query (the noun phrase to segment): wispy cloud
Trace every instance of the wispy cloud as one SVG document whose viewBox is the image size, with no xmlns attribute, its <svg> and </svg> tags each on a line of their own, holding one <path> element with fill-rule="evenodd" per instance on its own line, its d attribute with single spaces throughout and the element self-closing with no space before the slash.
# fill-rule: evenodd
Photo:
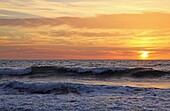
<svg viewBox="0 0 170 111">
<path fill-rule="evenodd" d="M 169 39 L 170 35 L 167 35 L 169 31 L 166 29 L 111 29 L 99 28 L 95 29 L 81 28 L 76 28 L 66 25 L 53 26 L 47 25 L 49 26 L 34 27 L 14 26 L 16 27 L 6 26 L 0 26 L 0 43 L 1 41 L 0 48 L 1 58 L 9 57 L 10 58 L 12 54 L 14 59 L 15 58 L 21 57 L 26 58 L 40 58 L 51 57 L 51 59 L 58 59 L 56 58 L 65 59 L 77 58 L 84 59 L 93 59 L 97 59 L 101 58 L 106 59 L 116 59 L 127 58 L 131 59 L 138 58 L 138 51 L 143 50 L 148 50 L 152 52 L 153 55 L 159 55 L 155 57 L 163 57 L 159 53 L 169 54 L 169 49 L 170 49 L 169 45 L 170 43 Z M 157 34 L 160 36 L 155 36 Z M 166 59 L 165 57 L 161 59 Z"/>
<path fill-rule="evenodd" d="M 119 0 L 0 0 L 0 58 L 37 59 L 83 59 L 139 59 L 139 51 L 150 51 L 150 59 L 169 59 L 170 51 L 169 41 L 170 35 L 170 1 L 168 0 Z"/>
<path fill-rule="evenodd" d="M 168 13 L 161 13 L 151 12 L 153 13 L 134 14 L 121 14 L 103 15 L 99 15 L 95 17 L 79 18 L 81 17 L 62 17 L 51 19 L 53 18 L 39 18 L 21 19 L 0 19 L 0 26 L 7 26 L 5 25 L 12 26 L 22 26 L 33 27 L 37 27 L 45 25 L 57 26 L 60 25 L 69 25 L 73 27 L 82 28 L 104 28 L 127 29 L 160 29 L 165 28 L 165 29 L 170 27 L 170 23 L 169 18 L 170 20 L 170 14 Z"/>
<path fill-rule="evenodd" d="M 170 1 L 168 0 L 164 0 L 162 3 L 162 0 L 141 0 L 143 1 L 135 0 L 87 0 L 1 0 L 0 3 L 0 10 L 3 10 L 16 12 L 16 14 L 10 14 L 10 16 L 5 18 L 28 18 L 30 14 L 30 18 L 33 17 L 32 15 L 34 15 L 34 17 L 38 17 L 40 16 L 48 18 L 63 17 L 61 16 L 83 17 L 94 16 L 100 14 L 106 14 L 125 13 L 141 13 L 149 11 L 150 12 L 155 12 L 153 11 L 162 12 L 170 12 L 169 5 L 170 5 Z M 0 18 L 4 18 L 4 16 L 0 16 Z M 27 16 L 23 16 L 26 14 Z"/>
<path fill-rule="evenodd" d="M 31 14 L 24 12 L 13 11 L 5 10 L 0 10 L 0 14 L 3 14 L 1 15 L 0 16 L 0 18 L 41 18 L 41 16 Z M 4 17 L 4 15 L 5 15 L 5 16 Z"/>
</svg>

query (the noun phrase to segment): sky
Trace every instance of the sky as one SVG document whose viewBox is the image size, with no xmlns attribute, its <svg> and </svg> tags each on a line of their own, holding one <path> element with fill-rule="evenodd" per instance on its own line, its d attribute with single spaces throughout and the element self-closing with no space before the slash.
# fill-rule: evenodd
<svg viewBox="0 0 170 111">
<path fill-rule="evenodd" d="M 0 0 L 0 59 L 122 59 L 159 60 L 169 60 L 170 58 L 170 0 Z"/>
</svg>

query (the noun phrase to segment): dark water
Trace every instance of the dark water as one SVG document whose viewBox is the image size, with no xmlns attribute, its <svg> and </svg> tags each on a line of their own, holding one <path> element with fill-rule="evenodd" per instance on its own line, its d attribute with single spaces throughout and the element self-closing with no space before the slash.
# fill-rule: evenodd
<svg viewBox="0 0 170 111">
<path fill-rule="evenodd" d="M 130 60 L 0 60 L 0 68 L 22 68 L 34 66 L 55 66 L 72 67 L 90 68 L 95 68 L 112 67 L 130 68 L 138 68 L 136 67 L 145 68 L 152 68 L 157 70 L 170 71 L 170 60 L 162 60 L 164 61 L 158 60 L 148 61 Z"/>
<path fill-rule="evenodd" d="M 126 86 L 145 87 L 168 88 L 170 88 L 170 61 L 166 60 L 162 61 L 156 60 L 158 61 L 146 61 L 124 60 L 0 60 L 0 78 L 1 82 L 12 80 L 12 81 L 33 82 L 46 82 L 57 82 L 76 83 L 98 85 L 121 85 Z"/>
</svg>

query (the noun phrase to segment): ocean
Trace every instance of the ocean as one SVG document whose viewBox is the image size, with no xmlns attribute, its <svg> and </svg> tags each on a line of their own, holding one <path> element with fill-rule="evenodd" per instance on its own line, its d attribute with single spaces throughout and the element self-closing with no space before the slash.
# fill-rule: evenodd
<svg viewBox="0 0 170 111">
<path fill-rule="evenodd" d="M 170 110 L 170 60 L 102 60 L 0 60 L 0 110 L 35 110 L 39 111 L 44 110 L 75 110 L 82 111 L 91 110 L 119 110 L 123 111 L 130 110 L 158 110 L 166 111 Z"/>
</svg>

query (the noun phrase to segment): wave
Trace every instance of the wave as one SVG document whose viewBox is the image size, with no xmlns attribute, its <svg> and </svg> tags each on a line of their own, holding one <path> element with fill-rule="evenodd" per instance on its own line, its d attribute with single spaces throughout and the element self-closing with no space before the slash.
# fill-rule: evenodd
<svg viewBox="0 0 170 111">
<path fill-rule="evenodd" d="M 0 84 L 1 93 L 4 93 L 3 89 L 4 91 L 5 89 L 5 94 L 53 94 L 51 93 L 60 94 L 66 94 L 70 93 L 79 94 L 79 93 L 76 88 L 79 86 L 77 85 L 76 85 L 69 83 L 27 83 L 15 81 L 10 81 L 8 82 L 4 82 Z"/>
<path fill-rule="evenodd" d="M 3 75 L 16 75 L 31 74 L 36 74 L 40 73 L 38 74 L 51 73 L 66 73 L 70 72 L 79 73 L 86 73 L 99 74 L 110 71 L 122 71 L 126 69 L 127 68 L 88 68 L 72 67 L 65 67 L 49 66 L 36 66 L 38 67 L 33 66 L 31 67 L 19 69 L 11 68 L 1 68 L 0 70 L 0 74 Z"/>
<path fill-rule="evenodd" d="M 94 75 L 101 76 L 99 75 L 112 76 L 120 76 L 137 77 L 159 77 L 167 75 L 169 75 L 169 72 L 162 71 L 158 70 L 155 70 L 151 68 L 124 68 L 112 67 L 94 68 L 89 68 L 71 67 L 65 67 L 47 66 L 34 66 L 30 67 L 21 69 L 5 68 L 1 68 L 0 71 L 0 75 L 25 75 L 42 74 L 73 74 L 90 75 Z"/>
<path fill-rule="evenodd" d="M 0 68 L 0 75 L 19 75 L 28 74 L 32 72 L 32 67 L 27 67 L 29 68 L 16 69 L 18 68 Z"/>
<path fill-rule="evenodd" d="M 83 84 L 65 83 L 27 83 L 16 81 L 9 81 L 5 82 L 1 82 L 0 85 L 0 94 L 20 94 L 73 94 L 80 95 L 89 94 L 106 93 L 113 93 L 128 94 L 139 93 L 145 91 L 156 89 L 157 88 L 141 88 L 125 86 L 116 86 L 98 85 L 89 85 Z M 159 89 L 162 90 L 166 90 L 170 91 L 170 89 Z"/>
</svg>

